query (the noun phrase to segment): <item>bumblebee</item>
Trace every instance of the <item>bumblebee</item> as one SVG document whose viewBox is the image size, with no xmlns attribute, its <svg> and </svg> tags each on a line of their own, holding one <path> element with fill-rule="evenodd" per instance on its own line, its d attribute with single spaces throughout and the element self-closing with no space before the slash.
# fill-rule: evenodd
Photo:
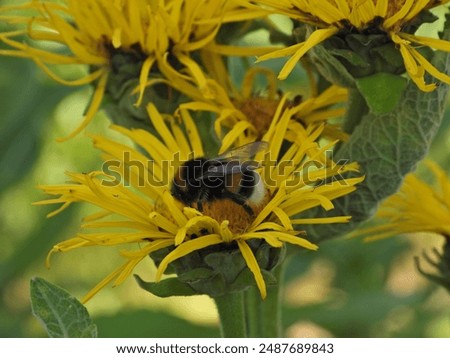
<svg viewBox="0 0 450 358">
<path fill-rule="evenodd" d="M 254 155 L 267 149 L 269 143 L 260 141 L 251 143 L 231 150 L 218 157 L 210 159 L 205 157 L 201 157 L 186 161 L 177 171 L 172 182 L 171 191 L 172 195 L 187 206 L 195 207 L 202 212 L 204 204 L 218 200 L 229 199 L 242 206 L 250 216 L 254 215 L 252 207 L 260 204 L 266 196 L 266 189 L 259 174 L 255 171 L 259 166 L 257 162 L 251 159 Z"/>
</svg>

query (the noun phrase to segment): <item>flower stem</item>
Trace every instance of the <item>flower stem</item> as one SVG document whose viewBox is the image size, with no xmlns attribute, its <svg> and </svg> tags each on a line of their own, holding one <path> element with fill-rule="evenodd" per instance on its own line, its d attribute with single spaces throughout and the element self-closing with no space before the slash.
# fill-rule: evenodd
<svg viewBox="0 0 450 358">
<path fill-rule="evenodd" d="M 278 284 L 277 285 L 268 287 L 266 299 L 263 301 L 261 314 L 262 320 L 262 337 L 273 338 L 281 337 L 282 332 L 281 319 L 281 290 L 282 286 L 283 266 L 285 265 L 279 265 L 273 272 L 276 276 Z"/>
<path fill-rule="evenodd" d="M 262 321 L 261 323 L 262 315 L 262 301 L 259 290 L 254 287 L 250 287 L 244 294 L 244 302 L 246 317 L 247 327 L 247 331 L 248 337 L 257 338 L 262 337 Z"/>
<path fill-rule="evenodd" d="M 282 267 L 280 266 L 273 272 L 277 277 L 277 285 L 268 287 L 266 300 L 262 300 L 260 293 L 256 288 L 252 287 L 245 292 L 244 301 L 248 334 L 248 337 L 259 338 L 272 338 L 281 337 L 282 332 L 281 325 L 281 308 L 280 295 L 281 289 Z"/>
<path fill-rule="evenodd" d="M 241 291 L 236 293 L 231 293 L 214 298 L 219 314 L 221 325 L 221 333 L 223 338 L 237 338 L 246 337 L 246 325 L 243 300 L 244 295 Z"/>
</svg>

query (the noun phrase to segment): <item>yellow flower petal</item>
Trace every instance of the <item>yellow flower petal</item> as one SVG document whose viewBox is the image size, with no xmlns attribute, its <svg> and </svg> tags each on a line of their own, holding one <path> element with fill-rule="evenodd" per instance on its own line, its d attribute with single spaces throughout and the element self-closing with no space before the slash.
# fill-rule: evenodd
<svg viewBox="0 0 450 358">
<path fill-rule="evenodd" d="M 418 36 L 416 35 L 411 35 L 406 33 L 400 32 L 398 36 L 413 43 L 417 43 L 426 46 L 436 49 L 448 52 L 450 52 L 450 42 L 445 40 L 429 38 L 429 37 Z"/>
<path fill-rule="evenodd" d="M 211 246 L 219 244 L 223 242 L 218 234 L 211 234 L 194 239 L 183 243 L 178 246 L 166 256 L 161 262 L 157 270 L 155 278 L 157 282 L 160 281 L 162 275 L 167 268 L 170 263 L 182 257 L 187 255 L 192 252 Z"/>
<path fill-rule="evenodd" d="M 91 103 L 82 122 L 77 129 L 67 136 L 63 138 L 56 139 L 60 142 L 65 141 L 75 136 L 87 127 L 87 126 L 92 120 L 95 115 L 99 109 L 103 98 L 108 78 L 108 75 L 105 71 L 100 78 L 93 95 Z"/>
<path fill-rule="evenodd" d="M 406 0 L 402 7 L 393 15 L 385 20 L 383 24 L 385 28 L 389 29 L 402 19 L 405 18 L 413 5 L 415 1 L 416 0 Z"/>
<path fill-rule="evenodd" d="M 144 93 L 146 85 L 147 85 L 147 80 L 152 67 L 156 60 L 156 58 L 154 57 L 147 57 L 147 58 L 144 62 L 141 69 L 139 81 L 139 95 L 138 99 L 136 103 L 136 106 L 140 106 L 142 103 Z"/>
<path fill-rule="evenodd" d="M 306 41 L 304 42 L 302 47 L 298 49 L 295 53 L 286 63 L 283 67 L 278 76 L 278 79 L 282 80 L 286 79 L 300 59 L 303 55 L 313 47 L 319 44 L 327 39 L 339 31 L 339 29 L 331 27 L 327 29 L 322 29 L 314 31 Z"/>
<path fill-rule="evenodd" d="M 257 261 L 253 253 L 248 245 L 244 241 L 238 240 L 237 242 L 242 255 L 245 260 L 248 267 L 253 274 L 258 288 L 260 292 L 262 299 L 265 299 L 267 295 L 266 285 Z"/>
</svg>

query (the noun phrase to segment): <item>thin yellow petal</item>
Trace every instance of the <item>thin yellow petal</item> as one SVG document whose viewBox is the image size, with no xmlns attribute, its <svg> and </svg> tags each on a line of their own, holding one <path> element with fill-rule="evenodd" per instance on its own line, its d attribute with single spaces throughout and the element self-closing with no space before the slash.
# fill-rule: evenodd
<svg viewBox="0 0 450 358">
<path fill-rule="evenodd" d="M 244 134 L 248 129 L 253 129 L 253 127 L 251 123 L 246 121 L 238 121 L 233 127 L 223 138 L 222 140 L 222 144 L 219 150 L 219 153 L 222 153 L 226 151 L 234 145 L 238 138 Z"/>
<path fill-rule="evenodd" d="M 101 281 L 83 297 L 81 301 L 83 304 L 87 303 L 90 299 L 111 282 L 113 281 L 115 277 L 119 275 L 126 267 L 128 263 L 126 263 L 111 273 L 107 276 Z"/>
<path fill-rule="evenodd" d="M 441 72 L 436 68 L 424 57 L 416 50 L 412 48 L 411 47 L 410 51 L 413 57 L 422 65 L 424 69 L 434 77 L 445 83 L 450 84 L 450 76 L 442 72 Z"/>
<path fill-rule="evenodd" d="M 284 57 L 294 54 L 304 46 L 305 42 L 302 42 L 282 49 L 269 52 L 268 53 L 266 52 L 262 55 L 257 58 L 256 63 L 268 60 L 277 58 Z"/>
<path fill-rule="evenodd" d="M 160 281 L 162 275 L 165 271 L 170 263 L 174 261 L 195 251 L 211 246 L 219 244 L 223 242 L 220 236 L 216 234 L 212 234 L 204 236 L 185 242 L 178 246 L 165 257 L 161 262 L 157 270 L 155 279 L 157 282 Z"/>
<path fill-rule="evenodd" d="M 339 31 L 339 29 L 334 27 L 329 28 L 316 30 L 311 35 L 295 53 L 286 63 L 283 67 L 278 76 L 278 79 L 282 80 L 286 79 L 300 59 L 303 55 L 313 47 L 319 44 L 327 39 Z"/>
<path fill-rule="evenodd" d="M 215 44 L 208 47 L 208 51 L 209 51 L 225 56 L 240 56 L 244 57 L 257 56 L 261 56 L 257 61 L 261 61 L 265 60 L 264 55 L 275 52 L 282 51 L 279 47 L 275 46 L 259 47 L 245 47 L 241 46 L 223 45 Z M 287 56 L 285 55 L 280 55 L 278 57 Z M 291 52 L 292 50 L 286 52 Z"/>
<path fill-rule="evenodd" d="M 241 253 L 248 267 L 253 274 L 258 288 L 260 292 L 262 299 L 265 299 L 267 295 L 266 285 L 259 266 L 257 261 L 253 253 L 247 243 L 241 240 L 237 240 L 238 245 Z"/>
<path fill-rule="evenodd" d="M 139 96 L 135 106 L 139 107 L 142 103 L 143 98 L 145 89 L 147 84 L 147 80 L 152 67 L 156 60 L 156 58 L 152 56 L 148 56 L 150 57 L 147 57 L 143 64 L 140 72 L 139 83 Z"/>
<path fill-rule="evenodd" d="M 413 5 L 415 1 L 416 0 L 406 0 L 400 10 L 390 17 L 384 20 L 383 26 L 388 29 L 392 27 L 399 21 L 405 18 Z"/>
<path fill-rule="evenodd" d="M 445 40 L 437 39 L 433 38 L 414 35 L 409 34 L 401 32 L 397 35 L 400 37 L 411 42 L 416 43 L 433 48 L 439 50 L 450 52 L 450 42 Z"/>
<path fill-rule="evenodd" d="M 319 218 L 297 219 L 292 219 L 291 222 L 294 225 L 301 225 L 318 224 L 322 224 L 343 223 L 347 223 L 351 220 L 351 216 L 342 216 L 338 217 L 333 217 Z"/>
<path fill-rule="evenodd" d="M 155 106 L 151 101 L 147 106 L 147 110 L 152 123 L 154 126 L 157 132 L 161 137 L 169 150 L 175 153 L 179 152 L 179 148 L 177 143 L 173 135 L 170 131 L 165 121 Z"/>
<path fill-rule="evenodd" d="M 178 229 L 177 225 L 159 213 L 155 212 L 153 212 L 149 214 L 149 220 L 156 225 L 166 231 L 175 235 L 177 233 Z"/>
<path fill-rule="evenodd" d="M 378 0 L 376 1 L 375 10 L 375 15 L 381 17 L 381 18 L 385 18 L 387 13 L 389 2 L 388 0 Z"/>
<path fill-rule="evenodd" d="M 190 114 L 187 110 L 182 109 L 180 112 L 184 123 L 186 127 L 187 134 L 192 151 L 194 152 L 196 157 L 200 157 L 204 156 L 204 152 L 201 138 L 196 125 L 193 119 Z"/>
<path fill-rule="evenodd" d="M 108 73 L 104 72 L 100 78 L 95 90 L 90 104 L 86 114 L 81 124 L 72 133 L 67 136 L 63 138 L 58 138 L 57 141 L 62 142 L 74 137 L 87 127 L 87 126 L 92 120 L 95 115 L 98 111 L 102 102 L 108 78 Z"/>
</svg>

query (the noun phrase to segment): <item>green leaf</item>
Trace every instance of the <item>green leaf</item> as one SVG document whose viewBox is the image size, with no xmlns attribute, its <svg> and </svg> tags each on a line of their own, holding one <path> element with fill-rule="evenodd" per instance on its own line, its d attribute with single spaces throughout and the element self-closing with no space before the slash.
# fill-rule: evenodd
<svg viewBox="0 0 450 358">
<path fill-rule="evenodd" d="M 176 278 L 172 278 L 163 280 L 159 282 L 147 282 L 141 279 L 138 275 L 134 275 L 137 282 L 141 288 L 159 297 L 184 296 L 191 296 L 200 294 L 191 288 L 188 284 L 183 282 Z"/>
<path fill-rule="evenodd" d="M 360 92 L 364 97 L 372 113 L 379 114 L 387 113 L 393 110 L 397 105 L 407 85 L 407 81 L 406 78 L 396 75 L 388 73 L 381 72 L 373 75 L 362 78 L 356 79 L 356 85 Z"/>
<path fill-rule="evenodd" d="M 308 51 L 308 55 L 311 61 L 318 70 L 321 75 L 327 80 L 332 83 L 336 84 L 343 87 L 351 88 L 355 87 L 355 83 L 354 78 L 342 63 L 329 51 L 322 45 L 317 45 Z M 315 30 L 308 26 L 309 34 Z M 295 34 L 295 28 L 294 31 Z"/>
<path fill-rule="evenodd" d="M 59 338 L 93 338 L 97 337 L 97 328 L 90 317 L 86 308 L 75 298 L 66 291 L 41 278 L 36 277 L 32 279 L 30 284 L 31 294 L 31 301 L 33 314 L 43 323 L 50 337 Z"/>
</svg>

